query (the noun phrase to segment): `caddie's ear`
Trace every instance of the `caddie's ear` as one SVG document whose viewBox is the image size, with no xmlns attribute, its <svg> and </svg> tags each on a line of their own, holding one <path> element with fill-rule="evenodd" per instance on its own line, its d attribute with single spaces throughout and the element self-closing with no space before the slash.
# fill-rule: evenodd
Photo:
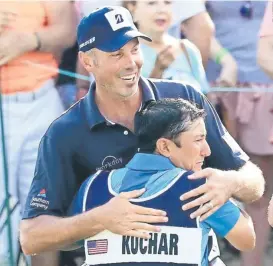
<svg viewBox="0 0 273 266">
<path fill-rule="evenodd" d="M 169 139 L 163 138 L 161 138 L 157 140 L 156 145 L 156 152 L 161 155 L 168 158 L 171 156 L 171 147 L 169 147 L 173 144 L 172 143 Z"/>
</svg>

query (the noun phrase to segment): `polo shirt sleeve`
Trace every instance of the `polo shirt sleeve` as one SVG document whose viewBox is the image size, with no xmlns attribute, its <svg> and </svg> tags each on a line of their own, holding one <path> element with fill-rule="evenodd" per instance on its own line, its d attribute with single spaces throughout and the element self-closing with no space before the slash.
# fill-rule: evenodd
<svg viewBox="0 0 273 266">
<path fill-rule="evenodd" d="M 68 208 L 71 203 L 78 188 L 76 177 L 73 167 L 71 147 L 66 143 L 60 139 L 63 137 L 58 134 L 54 135 L 45 135 L 42 139 L 39 146 L 38 154 L 34 176 L 27 199 L 23 215 L 23 219 L 27 219 L 43 215 L 65 216 Z"/>
<path fill-rule="evenodd" d="M 209 167 L 216 168 L 223 170 L 237 170 L 243 166 L 249 159 L 247 155 L 228 132 L 222 123 L 216 111 L 206 97 L 199 92 L 199 97 L 196 97 L 198 104 L 200 98 L 200 102 L 201 108 L 205 108 L 206 114 L 205 121 L 207 133 L 207 141 L 210 147 L 211 151 L 211 155 L 205 159 L 205 167 Z"/>
<path fill-rule="evenodd" d="M 225 237 L 234 227 L 239 219 L 240 215 L 240 211 L 238 207 L 233 203 L 231 201 L 227 201 L 225 204 L 214 213 L 201 223 L 204 223 L 214 230 L 215 233 L 221 237 Z"/>
</svg>

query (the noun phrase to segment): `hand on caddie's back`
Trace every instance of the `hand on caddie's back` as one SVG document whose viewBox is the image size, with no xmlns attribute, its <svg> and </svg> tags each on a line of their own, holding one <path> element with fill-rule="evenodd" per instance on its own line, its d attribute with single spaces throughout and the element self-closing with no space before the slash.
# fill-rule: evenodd
<svg viewBox="0 0 273 266">
<path fill-rule="evenodd" d="M 182 206 L 182 210 L 187 210 L 201 206 L 196 211 L 191 214 L 192 219 L 196 218 L 200 216 L 200 221 L 203 221 L 215 212 L 228 201 L 237 188 L 237 181 L 232 175 L 228 175 L 228 171 L 224 171 L 216 169 L 210 168 L 206 168 L 196 172 L 188 177 L 190 179 L 199 179 L 206 178 L 207 182 L 200 186 L 180 196 L 180 198 L 182 201 L 197 197 L 197 198 L 193 200 Z"/>
<path fill-rule="evenodd" d="M 159 232 L 161 227 L 152 224 L 164 223 L 168 221 L 165 211 L 149 208 L 138 206 L 132 203 L 130 203 L 129 199 L 137 198 L 142 195 L 145 191 L 144 189 L 127 192 L 124 192 L 113 198 L 109 202 L 102 206 L 103 212 L 101 223 L 105 229 L 117 234 L 138 237 L 147 239 L 150 238 L 149 232 Z"/>
</svg>

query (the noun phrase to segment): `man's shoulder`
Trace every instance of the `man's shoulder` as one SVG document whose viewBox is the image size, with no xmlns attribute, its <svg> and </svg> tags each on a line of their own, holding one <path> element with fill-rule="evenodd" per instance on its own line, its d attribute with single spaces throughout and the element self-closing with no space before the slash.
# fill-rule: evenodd
<svg viewBox="0 0 273 266">
<path fill-rule="evenodd" d="M 55 139 L 62 142 L 64 141 L 68 141 L 70 139 L 78 139 L 79 135 L 81 135 L 83 132 L 85 128 L 85 124 L 84 123 L 85 121 L 81 111 L 81 101 L 79 101 L 67 110 L 60 116 L 52 122 L 47 131 L 45 134 L 45 136 L 51 139 Z"/>
<path fill-rule="evenodd" d="M 147 78 L 148 81 L 156 91 L 158 98 L 178 98 L 178 97 L 182 98 L 186 100 L 195 101 L 199 101 L 203 97 L 203 93 L 197 88 L 188 82 L 186 81 L 171 80 L 165 79 L 159 79 Z"/>
<path fill-rule="evenodd" d="M 172 87 L 178 87 L 187 89 L 186 88 L 188 87 L 188 89 L 193 90 L 195 90 L 195 88 L 191 85 L 185 81 L 175 80 L 163 79 L 150 78 L 146 78 L 148 81 L 156 85 L 157 87 L 162 88 L 171 86 Z"/>
</svg>

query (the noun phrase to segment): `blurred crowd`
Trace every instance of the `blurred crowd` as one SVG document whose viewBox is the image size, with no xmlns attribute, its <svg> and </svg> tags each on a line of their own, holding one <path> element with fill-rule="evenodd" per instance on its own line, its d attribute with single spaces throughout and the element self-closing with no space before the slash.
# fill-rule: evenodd
<svg viewBox="0 0 273 266">
<path fill-rule="evenodd" d="M 0 258 L 12 249 L 8 244 L 8 226 L 4 227 L 5 221 L 5 198 L 12 199 L 12 210 L 11 231 L 13 257 L 19 253 L 18 234 L 18 226 L 28 191 L 33 177 L 39 143 L 50 123 L 78 100 L 86 94 L 94 77 L 85 70 L 78 59 L 78 46 L 76 42 L 76 29 L 81 18 L 96 8 L 107 5 L 123 5 L 130 11 L 138 28 L 145 34 L 154 39 L 152 43 L 140 42 L 144 62 L 142 70 L 142 76 L 153 78 L 175 79 L 191 84 L 204 93 L 211 101 L 228 130 L 250 157 L 263 171 L 266 181 L 266 191 L 262 199 L 244 207 L 253 219 L 257 236 L 256 248 L 252 251 L 241 255 L 241 266 L 261 266 L 266 265 L 264 260 L 270 237 L 270 228 L 267 221 L 267 207 L 273 192 L 273 12 L 272 1 L 212 1 L 198 0 L 178 1 L 148 0 L 126 1 L 108 0 L 70 1 L 0 1 L 0 60 L 1 118 L 2 124 L 0 155 L 1 162 L 0 173 Z M 70 252 L 59 255 L 50 253 L 38 256 L 32 261 L 32 265 L 68 265 L 77 265 L 73 260 L 77 255 Z M 5 185 L 8 181 L 8 196 L 5 192 Z"/>
</svg>

